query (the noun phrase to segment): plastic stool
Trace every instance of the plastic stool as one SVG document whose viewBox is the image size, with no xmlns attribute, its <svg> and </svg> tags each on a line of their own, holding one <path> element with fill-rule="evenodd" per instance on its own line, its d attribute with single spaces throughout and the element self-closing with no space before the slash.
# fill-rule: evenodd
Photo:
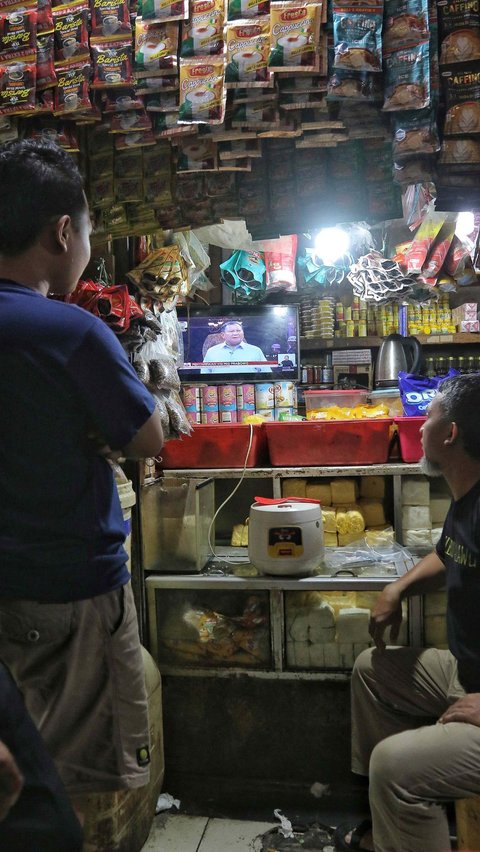
<svg viewBox="0 0 480 852">
<path fill-rule="evenodd" d="M 85 816 L 84 830 L 85 834 L 84 852 L 140 852 L 149 835 L 155 813 L 155 806 L 163 785 L 164 771 L 163 726 L 161 676 L 155 662 L 146 649 L 142 648 L 144 663 L 149 715 L 151 763 L 149 784 L 140 788 L 101 794 L 92 794 L 84 797 L 86 804 L 84 812 Z"/>
</svg>

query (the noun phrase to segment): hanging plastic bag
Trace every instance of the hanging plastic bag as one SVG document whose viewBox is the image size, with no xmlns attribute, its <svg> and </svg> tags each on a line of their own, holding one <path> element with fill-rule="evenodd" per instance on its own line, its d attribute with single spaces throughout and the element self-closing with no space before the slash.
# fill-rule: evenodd
<svg viewBox="0 0 480 852">
<path fill-rule="evenodd" d="M 428 406 L 437 393 L 439 387 L 445 379 L 458 375 L 458 371 L 450 369 L 446 375 L 430 377 L 412 374 L 401 371 L 398 373 L 400 394 L 405 416 L 425 416 Z"/>
</svg>

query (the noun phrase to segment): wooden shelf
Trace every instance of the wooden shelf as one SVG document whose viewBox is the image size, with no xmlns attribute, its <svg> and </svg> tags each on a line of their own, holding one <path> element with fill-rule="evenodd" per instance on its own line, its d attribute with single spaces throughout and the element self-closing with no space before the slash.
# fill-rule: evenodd
<svg viewBox="0 0 480 852">
<path fill-rule="evenodd" d="M 383 341 L 383 338 L 375 336 L 370 337 L 338 338 L 329 339 L 300 337 L 300 346 L 302 351 L 338 349 L 353 349 L 379 347 Z M 457 333 L 453 334 L 431 335 L 415 335 L 422 345 L 467 344 L 480 344 L 480 333 Z"/>
</svg>

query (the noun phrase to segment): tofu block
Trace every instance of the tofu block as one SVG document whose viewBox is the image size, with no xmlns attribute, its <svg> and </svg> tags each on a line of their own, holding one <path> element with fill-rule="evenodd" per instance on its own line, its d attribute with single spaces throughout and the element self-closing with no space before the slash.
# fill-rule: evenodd
<svg viewBox="0 0 480 852">
<path fill-rule="evenodd" d="M 385 525 L 386 521 L 383 503 L 378 500 L 374 500 L 366 498 L 362 498 L 359 502 L 359 506 L 364 518 L 366 527 L 379 526 Z"/>
<path fill-rule="evenodd" d="M 335 641 L 336 635 L 336 629 L 335 624 L 330 627 L 315 627 L 313 624 L 310 633 L 310 640 L 312 643 L 324 645 Z"/>
<path fill-rule="evenodd" d="M 443 524 L 451 504 L 450 498 L 446 497 L 435 496 L 430 498 L 430 508 L 432 524 L 437 525 Z"/>
<path fill-rule="evenodd" d="M 282 481 L 282 497 L 306 497 L 306 490 L 307 480 L 304 478 L 289 478 Z"/>
<path fill-rule="evenodd" d="M 231 540 L 231 546 L 234 547 L 238 546 L 238 547 L 242 546 L 242 536 L 244 525 L 242 524 L 237 524 L 233 526 Z"/>
<path fill-rule="evenodd" d="M 336 642 L 332 642 L 324 645 L 323 648 L 324 663 L 325 667 L 330 668 L 338 668 L 340 665 L 340 660 L 339 647 Z"/>
<path fill-rule="evenodd" d="M 325 662 L 324 645 L 315 643 L 310 645 L 310 663 L 312 668 L 325 668 Z"/>
<path fill-rule="evenodd" d="M 339 650 L 340 666 L 343 668 L 349 668 L 353 667 L 355 657 L 354 654 L 354 647 L 353 643 L 349 643 L 339 643 Z"/>
<path fill-rule="evenodd" d="M 408 505 L 417 506 L 421 505 L 428 506 L 430 501 L 430 488 L 428 480 L 424 477 L 420 476 L 407 476 L 402 479 L 402 505 Z"/>
<path fill-rule="evenodd" d="M 379 547 L 389 543 L 393 543 L 395 540 L 395 533 L 393 527 L 389 525 L 382 525 L 377 527 L 370 527 L 365 530 L 365 537 L 367 544 L 371 547 Z"/>
<path fill-rule="evenodd" d="M 431 535 L 432 545 L 435 546 L 437 545 L 440 539 L 443 530 L 443 526 L 433 526 L 431 531 Z"/>
<path fill-rule="evenodd" d="M 243 526 L 241 538 L 241 545 L 245 547 L 248 547 L 249 539 L 249 528 L 248 524 L 243 525 Z"/>
<path fill-rule="evenodd" d="M 307 482 L 306 489 L 306 497 L 309 498 L 319 500 L 322 506 L 328 506 L 332 505 L 332 496 L 331 487 L 329 482 L 324 483 L 315 481 L 313 482 Z"/>
<path fill-rule="evenodd" d="M 336 522 L 336 509 L 325 508 L 327 509 L 322 508 L 322 513 L 323 525 L 324 533 L 335 533 L 335 535 L 337 531 Z"/>
<path fill-rule="evenodd" d="M 413 506 L 402 506 L 402 528 L 405 530 L 420 530 L 431 529 L 432 525 L 430 510 L 430 506 L 417 505 Z"/>
<path fill-rule="evenodd" d="M 340 645 L 344 643 L 369 643 L 371 639 L 368 629 L 370 616 L 370 610 L 366 608 L 353 607 L 349 608 L 340 608 L 337 618 L 337 640 Z"/>
<path fill-rule="evenodd" d="M 338 546 L 338 540 L 337 533 L 329 532 L 324 532 L 324 543 L 325 547 L 334 547 Z"/>
<path fill-rule="evenodd" d="M 405 547 L 421 547 L 432 546 L 432 542 L 431 529 L 403 529 L 402 533 L 403 537 L 403 543 Z"/>
<path fill-rule="evenodd" d="M 356 541 L 363 539 L 364 533 L 362 532 L 353 532 L 349 533 L 343 534 L 338 533 L 338 545 L 341 547 L 346 546 Z"/>
<path fill-rule="evenodd" d="M 360 481 L 360 497 L 383 500 L 385 493 L 385 476 L 363 476 Z"/>
<path fill-rule="evenodd" d="M 306 641 L 304 642 L 287 640 L 287 661 L 290 666 L 298 668 L 309 668 L 311 664 L 310 661 L 310 643 Z"/>
<path fill-rule="evenodd" d="M 356 502 L 358 488 L 356 480 L 339 477 L 331 481 L 331 486 L 332 502 L 334 505 L 341 504 L 352 504 Z"/>
<path fill-rule="evenodd" d="M 353 505 L 354 506 L 340 506 L 336 508 L 336 526 L 338 533 L 343 535 L 353 533 L 362 533 L 365 528 L 365 523 L 363 515 L 357 506 Z"/>
<path fill-rule="evenodd" d="M 334 638 L 335 628 L 335 617 L 333 609 L 324 601 L 321 606 L 298 611 L 292 619 L 287 631 L 289 637 L 296 641 L 330 641 Z M 326 634 L 324 635 L 323 631 L 332 631 L 334 635 Z"/>
</svg>

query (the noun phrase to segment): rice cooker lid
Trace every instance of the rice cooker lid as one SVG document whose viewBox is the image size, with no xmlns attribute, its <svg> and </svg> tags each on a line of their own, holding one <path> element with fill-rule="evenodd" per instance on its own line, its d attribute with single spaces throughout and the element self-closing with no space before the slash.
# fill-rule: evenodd
<svg viewBox="0 0 480 852">
<path fill-rule="evenodd" d="M 264 521 L 274 524 L 283 523 L 301 523 L 313 521 L 318 521 L 321 517 L 321 509 L 318 503 L 299 502 L 294 500 L 288 501 L 284 500 L 275 505 L 269 505 L 253 504 L 251 508 L 252 513 L 260 513 Z"/>
</svg>

